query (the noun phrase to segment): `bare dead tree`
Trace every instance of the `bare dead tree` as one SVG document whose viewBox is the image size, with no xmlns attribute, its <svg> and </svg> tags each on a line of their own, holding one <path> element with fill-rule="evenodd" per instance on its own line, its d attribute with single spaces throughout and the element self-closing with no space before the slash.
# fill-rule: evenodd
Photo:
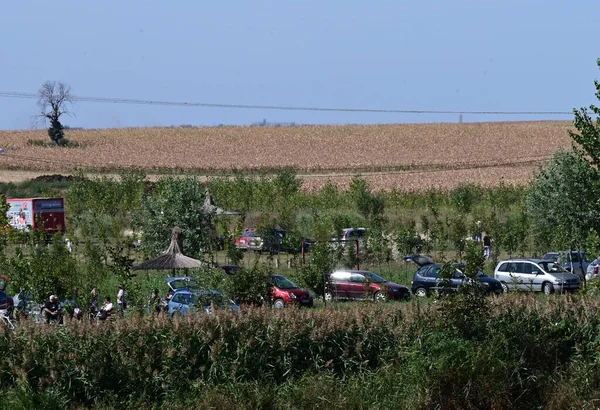
<svg viewBox="0 0 600 410">
<path fill-rule="evenodd" d="M 40 112 L 37 116 L 40 120 L 44 121 L 48 120 L 50 124 L 48 131 L 48 135 L 55 144 L 62 145 L 67 141 L 64 137 L 64 128 L 60 121 L 60 117 L 65 114 L 69 115 L 73 114 L 68 110 L 68 105 L 73 103 L 73 97 L 70 86 L 61 82 L 51 81 L 46 81 L 38 91 L 38 105 Z"/>
</svg>

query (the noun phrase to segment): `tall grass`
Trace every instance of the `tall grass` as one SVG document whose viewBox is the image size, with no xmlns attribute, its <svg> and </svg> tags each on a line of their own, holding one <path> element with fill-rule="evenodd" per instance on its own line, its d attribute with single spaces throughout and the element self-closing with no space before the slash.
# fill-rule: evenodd
<svg viewBox="0 0 600 410">
<path fill-rule="evenodd" d="M 581 408 L 592 405 L 600 394 L 600 375 L 597 371 L 597 352 L 600 347 L 598 310 L 600 301 L 582 297 L 556 297 L 545 299 L 518 295 L 491 300 L 489 313 L 480 316 L 477 333 L 461 332 L 449 316 L 440 311 L 442 304 L 413 304 L 358 305 L 346 309 L 296 310 L 273 311 L 268 309 L 249 310 L 237 315 L 224 312 L 211 317 L 205 315 L 176 319 L 141 317 L 100 325 L 72 321 L 60 328 L 23 323 L 15 332 L 0 332 L 0 351 L 4 352 L 0 373 L 0 390 L 11 405 L 49 401 L 66 406 L 134 407 L 149 408 L 155 406 L 221 408 L 491 408 Z"/>
</svg>

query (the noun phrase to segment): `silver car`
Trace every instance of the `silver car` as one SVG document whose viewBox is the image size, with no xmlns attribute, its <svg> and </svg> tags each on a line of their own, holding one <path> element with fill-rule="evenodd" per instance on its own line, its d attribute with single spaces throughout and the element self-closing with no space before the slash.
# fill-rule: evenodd
<svg viewBox="0 0 600 410">
<path fill-rule="evenodd" d="M 586 279 L 587 281 L 598 278 L 599 277 L 600 271 L 600 258 L 597 258 L 591 262 L 590 263 L 587 268 L 586 273 Z"/>
<path fill-rule="evenodd" d="M 502 283 L 504 292 L 511 290 L 534 291 L 541 291 L 547 294 L 551 294 L 555 292 L 574 291 L 579 290 L 581 281 L 578 276 L 567 271 L 559 264 L 551 260 L 537 259 L 513 259 L 499 262 L 494 272 L 494 277 Z"/>
</svg>

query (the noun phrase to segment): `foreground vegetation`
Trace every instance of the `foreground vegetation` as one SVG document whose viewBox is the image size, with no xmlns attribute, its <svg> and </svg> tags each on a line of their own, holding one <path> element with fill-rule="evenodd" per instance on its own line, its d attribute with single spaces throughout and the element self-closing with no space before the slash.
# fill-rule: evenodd
<svg viewBox="0 0 600 410">
<path fill-rule="evenodd" d="M 249 310 L 237 315 L 224 312 L 211 316 L 203 315 L 173 320 L 157 317 L 138 317 L 101 325 L 71 321 L 63 327 L 27 324 L 14 331 L 0 331 L 0 349 L 3 353 L 0 384 L 4 408 L 63 408 L 67 407 L 130 408 L 237 408 L 474 408 L 544 408 L 555 409 L 595 407 L 599 396 L 600 382 L 597 357 L 600 301 L 583 297 L 553 297 L 543 300 L 523 295 L 493 299 L 477 313 L 461 314 L 456 303 L 359 305 L 346 309 L 272 311 L 268 309 Z"/>
</svg>

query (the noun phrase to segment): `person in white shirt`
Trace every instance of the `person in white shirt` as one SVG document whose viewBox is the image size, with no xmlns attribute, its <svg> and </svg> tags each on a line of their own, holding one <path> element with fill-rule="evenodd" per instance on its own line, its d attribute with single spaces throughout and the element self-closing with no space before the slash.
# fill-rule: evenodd
<svg viewBox="0 0 600 410">
<path fill-rule="evenodd" d="M 100 320 L 106 320 L 112 313 L 113 309 L 113 305 L 111 302 L 110 297 L 106 297 L 105 301 L 103 305 L 100 310 L 100 317 L 99 315 Z"/>
<path fill-rule="evenodd" d="M 117 300 L 118 308 L 118 312 L 122 317 L 125 307 L 126 309 L 126 305 L 124 291 L 124 287 L 121 283 L 118 287 Z"/>
</svg>

